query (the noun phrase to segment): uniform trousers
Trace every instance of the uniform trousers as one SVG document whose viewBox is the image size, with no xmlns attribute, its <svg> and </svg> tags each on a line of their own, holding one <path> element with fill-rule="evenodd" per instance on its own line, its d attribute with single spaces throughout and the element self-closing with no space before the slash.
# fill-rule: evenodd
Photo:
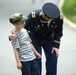
<svg viewBox="0 0 76 75">
<path fill-rule="evenodd" d="M 32 42 L 34 46 L 41 55 L 42 55 L 42 48 L 43 48 L 46 60 L 46 64 L 45 62 L 46 66 L 45 64 L 46 68 L 46 74 L 44 75 L 57 75 L 57 59 L 55 51 L 53 54 L 52 51 L 52 43 L 51 42 L 46 40 L 47 39 L 43 39 L 38 37 L 39 38 L 31 37 L 32 41 Z M 42 71 L 41 73 L 42 69 L 42 64 L 41 59 L 37 59 L 38 67 L 40 74 L 41 75 Z"/>
</svg>

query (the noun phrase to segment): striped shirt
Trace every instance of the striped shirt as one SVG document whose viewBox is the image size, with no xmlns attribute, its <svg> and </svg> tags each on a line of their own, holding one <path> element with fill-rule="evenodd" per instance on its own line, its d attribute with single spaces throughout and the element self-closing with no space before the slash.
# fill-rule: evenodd
<svg viewBox="0 0 76 75">
<path fill-rule="evenodd" d="M 22 28 L 20 32 L 19 32 L 14 29 L 13 31 L 15 31 L 17 36 L 18 36 L 16 40 L 12 40 L 11 42 L 14 50 L 16 47 L 18 50 L 19 57 L 20 61 L 27 62 L 25 61 L 30 61 L 36 58 L 36 57 L 30 45 L 31 41 L 31 40 L 27 32 L 27 30 Z"/>
</svg>

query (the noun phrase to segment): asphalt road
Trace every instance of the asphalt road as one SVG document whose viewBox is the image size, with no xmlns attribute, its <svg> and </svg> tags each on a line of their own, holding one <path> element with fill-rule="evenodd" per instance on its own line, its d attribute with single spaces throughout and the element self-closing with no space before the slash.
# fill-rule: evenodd
<svg viewBox="0 0 76 75">
<path fill-rule="evenodd" d="M 56 5 L 58 4 L 58 0 L 44 0 L 44 2 L 41 2 L 41 0 L 35 0 L 35 4 L 32 3 L 32 0 L 19 0 L 21 1 L 17 0 L 0 0 L 0 75 L 21 75 L 20 69 L 19 71 L 16 67 L 16 62 L 14 56 L 13 50 L 11 44 L 8 39 L 8 35 L 10 31 L 13 27 L 9 22 L 9 20 L 8 20 L 11 14 L 15 13 L 16 12 L 20 12 L 24 14 L 25 16 L 29 14 L 32 11 L 36 9 L 37 9 L 41 8 L 44 3 L 50 1 L 48 2 L 52 2 L 56 4 Z M 58 60 L 58 75 L 76 75 L 76 31 L 66 25 L 64 21 L 64 29 L 63 31 L 64 35 L 61 40 L 62 41 L 61 44 L 59 51 L 60 53 Z M 45 75 L 45 65 L 44 67 L 45 61 L 45 57 L 43 52 L 43 59 L 42 57 L 43 66 L 42 75 Z"/>
</svg>

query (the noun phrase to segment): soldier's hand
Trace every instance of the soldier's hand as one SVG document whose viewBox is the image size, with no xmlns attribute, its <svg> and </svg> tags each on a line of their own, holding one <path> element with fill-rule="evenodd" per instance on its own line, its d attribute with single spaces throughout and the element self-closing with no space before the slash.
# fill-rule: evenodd
<svg viewBox="0 0 76 75">
<path fill-rule="evenodd" d="M 56 52 L 56 56 L 58 57 L 59 56 L 59 52 L 58 48 L 53 47 L 52 49 L 52 53 L 55 52 Z"/>
<path fill-rule="evenodd" d="M 9 35 L 9 38 L 12 40 L 16 40 L 17 38 L 17 36 L 15 32 L 11 32 Z"/>
</svg>

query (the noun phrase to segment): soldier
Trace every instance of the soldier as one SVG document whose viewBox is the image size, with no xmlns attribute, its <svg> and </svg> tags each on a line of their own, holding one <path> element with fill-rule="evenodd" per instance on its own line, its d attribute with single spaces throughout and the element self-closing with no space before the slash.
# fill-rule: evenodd
<svg viewBox="0 0 76 75">
<path fill-rule="evenodd" d="M 59 52 L 60 40 L 63 34 L 63 18 L 60 14 L 60 12 L 58 8 L 55 4 L 48 2 L 50 3 L 46 3 L 43 5 L 42 10 L 41 10 L 42 9 L 38 10 L 32 12 L 28 15 L 28 19 L 26 21 L 25 30 L 26 28 L 32 40 L 32 43 L 36 49 L 41 55 L 42 53 L 42 47 L 43 49 L 45 54 L 46 62 L 46 75 L 57 75 L 57 58 L 59 54 Z M 38 67 L 40 71 L 41 74 L 42 65 L 41 64 L 41 59 L 37 59 Z M 12 41 L 16 36 L 15 35 L 15 37 L 11 37 Z M 12 35 L 11 33 L 10 37 Z"/>
</svg>

